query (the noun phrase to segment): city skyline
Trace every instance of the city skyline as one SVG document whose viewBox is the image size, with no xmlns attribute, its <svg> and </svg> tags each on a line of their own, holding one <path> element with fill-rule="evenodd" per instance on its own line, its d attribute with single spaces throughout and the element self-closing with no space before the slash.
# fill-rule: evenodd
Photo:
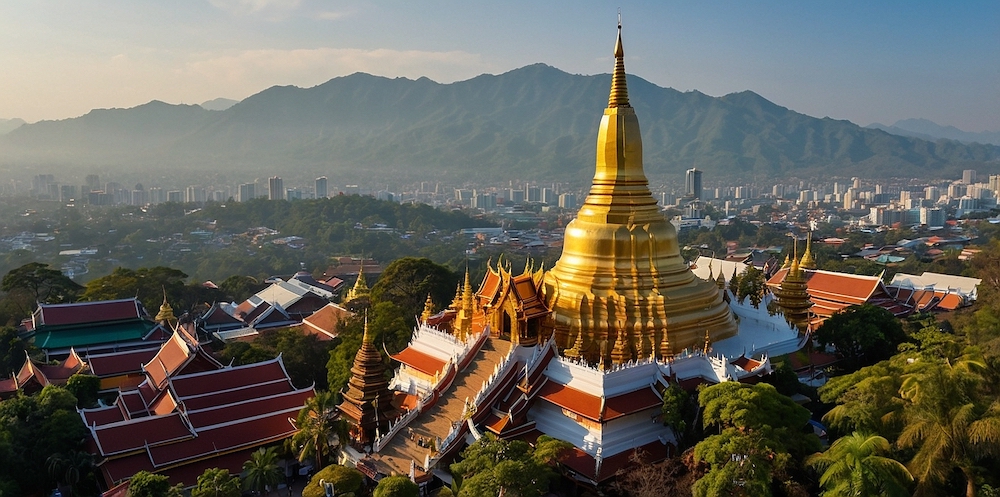
<svg viewBox="0 0 1000 497">
<path fill-rule="evenodd" d="M 431 6 L 362 2 L 347 7 L 305 0 L 217 0 L 166 5 L 149 2 L 82 2 L 66 5 L 44 2 L 8 2 L 0 5 L 0 61 L 6 69 L 0 79 L 0 118 L 57 119 L 79 116 L 94 108 L 131 107 L 156 99 L 174 103 L 199 103 L 219 97 L 239 100 L 273 85 L 315 86 L 332 78 L 360 71 L 392 77 L 428 77 L 443 84 L 487 73 L 497 74 L 540 61 L 572 73 L 604 74 L 611 55 L 598 34 L 613 31 L 616 7 L 597 3 L 542 5 L 515 2 L 489 7 L 447 2 Z M 717 96 L 748 89 L 790 109 L 813 116 L 846 119 L 862 125 L 920 117 L 969 131 L 1000 130 L 1000 80 L 996 51 L 1000 5 L 979 1 L 950 5 L 927 2 L 807 4 L 783 1 L 767 4 L 699 4 L 634 2 L 621 5 L 630 71 L 658 85 Z"/>
</svg>

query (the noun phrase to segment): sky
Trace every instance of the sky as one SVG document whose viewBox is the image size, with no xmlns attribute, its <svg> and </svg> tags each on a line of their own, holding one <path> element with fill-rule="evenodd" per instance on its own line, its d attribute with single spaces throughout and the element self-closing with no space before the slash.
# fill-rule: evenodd
<svg viewBox="0 0 1000 497">
<path fill-rule="evenodd" d="M 76 117 L 96 108 L 131 107 L 153 100 L 193 104 L 220 97 L 240 100 L 274 85 L 312 86 L 359 71 L 390 77 L 428 77 L 444 84 L 486 73 L 497 74 L 538 62 L 577 74 L 610 73 L 618 11 L 621 7 L 627 71 L 661 86 L 719 96 L 749 89 L 780 105 L 811 116 L 844 119 L 863 125 L 920 117 L 968 131 L 1000 130 L 1000 2 L 993 0 L 932 1 L 802 0 L 680 1 L 479 1 L 185 0 L 5 0 L 0 3 L 0 118 L 22 118 L 29 122 Z"/>
</svg>

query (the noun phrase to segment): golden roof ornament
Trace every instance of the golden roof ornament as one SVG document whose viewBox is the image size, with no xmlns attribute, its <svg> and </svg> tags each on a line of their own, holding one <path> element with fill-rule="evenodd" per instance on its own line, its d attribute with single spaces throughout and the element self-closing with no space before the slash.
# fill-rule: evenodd
<svg viewBox="0 0 1000 497">
<path fill-rule="evenodd" d="M 803 269 L 816 269 L 816 263 L 811 252 L 811 237 L 812 232 L 808 231 L 806 242 L 807 242 L 805 250 L 802 257 L 799 265 Z"/>
<path fill-rule="evenodd" d="M 429 292 L 426 298 L 424 307 L 423 312 L 421 316 L 421 320 L 425 325 L 429 319 L 433 314 L 433 301 Z"/>
<path fill-rule="evenodd" d="M 364 268 L 364 258 L 362 255 L 361 263 L 357 279 L 354 285 L 347 293 L 345 300 L 345 302 L 349 302 L 358 298 L 370 295 L 370 290 L 367 285 L 363 270 Z"/>
<path fill-rule="evenodd" d="M 176 322 L 177 320 L 173 312 L 172 308 L 168 302 L 165 288 L 163 288 L 163 301 L 155 318 L 155 321 L 163 324 L 169 326 Z"/>
<path fill-rule="evenodd" d="M 624 53 L 621 35 L 621 19 L 619 12 L 618 33 L 614 52 L 615 60 L 615 66 L 613 74 L 612 83 L 608 106 L 609 108 L 620 107 L 630 107 L 626 82 L 626 75 L 624 65 Z"/>
</svg>

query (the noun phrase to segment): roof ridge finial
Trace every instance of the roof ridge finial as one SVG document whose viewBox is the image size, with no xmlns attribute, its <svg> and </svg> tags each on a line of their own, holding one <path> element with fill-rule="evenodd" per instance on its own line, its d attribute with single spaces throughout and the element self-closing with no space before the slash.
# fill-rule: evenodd
<svg viewBox="0 0 1000 497">
<path fill-rule="evenodd" d="M 610 108 L 623 107 L 630 107 L 626 83 L 624 63 L 624 51 L 621 36 L 621 15 L 619 9 L 618 32 L 614 53 L 615 59 L 615 66 L 613 75 L 608 107 Z"/>
</svg>

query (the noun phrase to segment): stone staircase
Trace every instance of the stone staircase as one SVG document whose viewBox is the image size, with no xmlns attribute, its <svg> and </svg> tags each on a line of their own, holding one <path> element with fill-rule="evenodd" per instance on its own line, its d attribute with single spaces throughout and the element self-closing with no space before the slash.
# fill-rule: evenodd
<svg viewBox="0 0 1000 497">
<path fill-rule="evenodd" d="M 509 352 L 512 346 L 511 342 L 490 337 L 464 372 L 459 372 L 451 387 L 442 393 L 436 404 L 413 420 L 408 427 L 391 439 L 389 443 L 379 453 L 372 456 L 380 472 L 384 474 L 409 475 L 411 460 L 419 467 L 423 466 L 425 458 L 430 452 L 429 448 L 419 446 L 418 441 L 422 438 L 427 441 L 446 438 L 454 423 L 461 422 L 466 399 L 473 400 L 483 384 L 493 372 L 495 368 Z"/>
</svg>

